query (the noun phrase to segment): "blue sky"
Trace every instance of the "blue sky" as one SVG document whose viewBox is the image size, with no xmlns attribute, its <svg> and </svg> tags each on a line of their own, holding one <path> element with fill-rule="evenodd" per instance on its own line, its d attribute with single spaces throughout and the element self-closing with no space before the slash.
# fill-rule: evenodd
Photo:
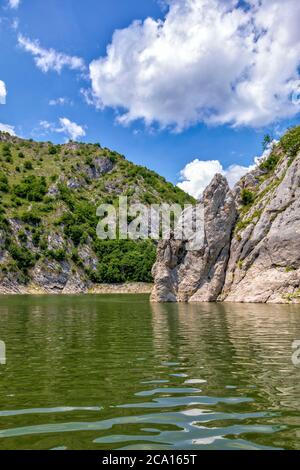
<svg viewBox="0 0 300 470">
<path fill-rule="evenodd" d="M 298 0 L 288 0 L 290 15 L 278 17 L 280 0 L 264 0 L 258 8 L 258 1 L 240 2 L 233 0 L 169 0 L 165 2 L 153 0 L 47 0 L 0 0 L 0 99 L 1 95 L 1 82 L 6 91 L 5 104 L 0 105 L 0 126 L 12 126 L 17 135 L 38 140 L 51 140 L 60 144 L 71 137 L 87 142 L 99 142 L 126 155 L 129 160 L 153 169 L 175 183 L 179 181 L 181 171 L 186 183 L 185 188 L 195 194 L 195 187 L 201 187 L 218 167 L 234 179 L 228 168 L 235 164 L 233 175 L 240 175 L 262 151 L 261 144 L 264 134 L 270 133 L 276 138 L 289 126 L 299 122 L 299 100 L 292 102 L 293 90 L 299 91 L 300 42 L 299 31 L 300 11 Z M 245 36 L 252 38 L 252 44 L 245 40 Z M 107 48 L 111 43 L 111 51 L 107 53 Z"/>
</svg>

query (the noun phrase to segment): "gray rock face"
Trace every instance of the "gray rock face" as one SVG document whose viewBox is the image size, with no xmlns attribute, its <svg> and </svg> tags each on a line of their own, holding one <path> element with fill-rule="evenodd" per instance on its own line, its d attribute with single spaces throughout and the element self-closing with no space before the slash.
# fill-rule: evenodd
<svg viewBox="0 0 300 470">
<path fill-rule="evenodd" d="M 236 210 L 234 198 L 226 180 L 223 176 L 217 174 L 206 190 L 200 203 L 204 205 L 204 238 L 202 246 L 195 250 L 189 250 L 189 240 L 167 240 L 159 243 L 157 261 L 153 268 L 153 273 L 155 285 L 151 299 L 156 302 L 177 301 L 182 302 L 215 301 L 221 292 L 224 282 L 226 269 L 229 257 L 230 240 L 236 217 Z"/>
<path fill-rule="evenodd" d="M 261 197 L 260 201 L 251 208 L 251 212 L 247 215 L 249 223 L 245 229 L 235 233 L 231 245 L 231 254 L 224 287 L 221 299 L 229 302 L 233 301 L 240 302 L 299 302 L 300 298 L 299 292 L 300 280 L 300 155 L 290 167 L 281 166 L 281 172 L 271 178 L 274 188 Z M 264 189 L 260 189 L 258 195 L 263 193 Z"/>
<path fill-rule="evenodd" d="M 48 246 L 48 250 L 59 250 L 64 248 L 64 240 L 61 234 L 57 233 L 51 233 L 50 235 L 49 233 L 47 240 Z"/>
<path fill-rule="evenodd" d="M 66 286 L 70 276 L 70 268 L 69 263 L 64 261 L 60 262 L 54 261 L 46 261 L 43 263 L 37 263 L 32 272 L 32 279 L 33 283 L 39 286 L 43 286 L 44 290 L 48 292 L 57 293 L 61 293 Z"/>
<path fill-rule="evenodd" d="M 98 157 L 93 160 L 93 165 L 92 165 L 88 167 L 86 172 L 88 177 L 92 179 L 96 179 L 100 177 L 100 176 L 109 172 L 114 168 L 114 164 L 113 163 L 109 158 L 105 157 Z"/>
<path fill-rule="evenodd" d="M 18 282 L 14 280 L 9 277 L 5 277 L 1 282 L 0 287 L 0 294 L 9 294 L 7 295 L 16 294 L 24 294 L 25 290 L 23 286 L 21 286 Z"/>
<path fill-rule="evenodd" d="M 280 160 L 274 171 L 267 171 L 258 167 L 243 178 L 231 193 L 225 179 L 218 174 L 205 192 L 203 198 L 205 210 L 205 241 L 202 250 L 187 252 L 187 242 L 164 241 L 159 244 L 156 263 L 153 269 L 155 284 L 151 301 L 158 302 L 176 301 L 203 302 L 214 301 L 276 303 L 300 303 L 300 154 L 289 166 L 289 159 L 279 154 Z M 242 190 L 247 188 L 255 194 L 254 202 L 244 207 L 241 200 Z"/>
<path fill-rule="evenodd" d="M 76 271 L 70 276 L 62 292 L 64 294 L 79 294 L 86 293 L 88 288 L 87 282 L 82 279 L 82 277 L 78 271 Z"/>
<path fill-rule="evenodd" d="M 77 189 L 83 186 L 83 182 L 78 178 L 70 178 L 67 182 L 67 187 L 70 189 Z"/>
<path fill-rule="evenodd" d="M 72 270 L 68 262 L 64 261 L 59 262 L 46 260 L 42 263 L 37 263 L 32 273 L 32 281 L 35 286 L 47 293 L 52 294 L 58 293 L 69 294 L 83 293 L 87 291 L 87 284 L 80 272 L 77 270 Z"/>
<path fill-rule="evenodd" d="M 91 270 L 95 271 L 97 267 L 98 261 L 98 260 L 91 248 L 87 245 L 83 245 L 78 248 L 78 255 L 82 262 L 85 268 L 91 269 Z"/>
</svg>

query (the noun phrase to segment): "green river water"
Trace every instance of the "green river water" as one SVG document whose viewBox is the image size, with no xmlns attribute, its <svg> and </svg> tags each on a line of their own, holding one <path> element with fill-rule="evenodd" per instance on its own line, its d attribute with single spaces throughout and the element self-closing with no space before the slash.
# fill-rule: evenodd
<svg viewBox="0 0 300 470">
<path fill-rule="evenodd" d="M 111 295 L 106 296 L 36 297 L 30 296 L 0 297 L 0 338 L 6 345 L 6 365 L 0 365 L 0 449 L 265 449 L 300 449 L 300 368 L 292 364 L 292 343 L 300 338 L 300 306 L 222 304 L 176 305 L 150 305 L 148 295 Z"/>
</svg>

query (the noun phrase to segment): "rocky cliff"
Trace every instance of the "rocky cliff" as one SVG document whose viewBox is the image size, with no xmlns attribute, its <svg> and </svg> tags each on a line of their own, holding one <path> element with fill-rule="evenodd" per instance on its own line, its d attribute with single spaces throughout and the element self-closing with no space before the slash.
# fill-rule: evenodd
<svg viewBox="0 0 300 470">
<path fill-rule="evenodd" d="M 217 175 L 206 190 L 200 203 L 205 205 L 204 227 L 205 234 L 203 246 L 195 252 L 186 250 L 189 239 L 182 242 L 173 240 L 159 242 L 157 260 L 153 268 L 155 284 L 152 294 L 152 302 L 179 301 L 197 302 L 202 301 L 249 302 L 274 303 L 300 303 L 300 126 L 287 132 L 278 144 L 274 145 L 270 153 L 256 168 L 241 179 L 234 189 L 230 190 L 224 177 Z"/>
<path fill-rule="evenodd" d="M 228 263 L 231 236 L 236 218 L 236 211 L 234 198 L 225 178 L 217 174 L 204 193 L 202 201 L 204 205 L 205 237 L 198 250 L 187 250 L 188 240 L 167 240 L 159 242 L 157 260 L 153 268 L 153 274 L 155 281 L 155 285 L 152 295 L 152 300 L 165 301 L 216 301 L 221 292 L 225 279 L 226 268 Z"/>
</svg>

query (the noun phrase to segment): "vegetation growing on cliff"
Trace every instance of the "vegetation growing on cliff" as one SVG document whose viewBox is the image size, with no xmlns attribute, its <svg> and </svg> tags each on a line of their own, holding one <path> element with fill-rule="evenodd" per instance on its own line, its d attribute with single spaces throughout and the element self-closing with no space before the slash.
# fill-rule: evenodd
<svg viewBox="0 0 300 470">
<path fill-rule="evenodd" d="M 20 139 L 0 132 L 0 278 L 13 271 L 15 278 L 24 281 L 30 279 L 32 271 L 38 264 L 48 266 L 52 261 L 59 272 L 62 263 L 67 262 L 73 271 L 80 271 L 85 278 L 95 282 L 151 281 L 151 268 L 155 259 L 155 246 L 153 242 L 143 241 L 99 241 L 96 236 L 96 228 L 98 221 L 96 210 L 99 204 L 104 203 L 116 204 L 119 194 L 127 196 L 129 202 L 157 203 L 163 202 L 185 204 L 195 200 L 149 169 L 135 165 L 116 152 L 103 148 L 98 144 L 85 144 L 72 142 L 62 145 L 54 145 L 49 142 L 36 142 Z"/>
<path fill-rule="evenodd" d="M 285 153 L 288 155 L 289 159 L 289 164 L 291 164 L 300 150 L 300 126 L 298 126 L 291 129 L 281 138 L 280 143 L 281 146 Z"/>
<path fill-rule="evenodd" d="M 264 209 L 260 205 L 257 210 L 256 205 L 265 201 L 265 205 L 268 201 L 268 195 L 275 191 L 284 178 L 288 167 L 292 164 L 300 149 L 300 125 L 288 130 L 277 144 L 273 145 L 269 156 L 264 160 L 260 164 L 256 170 L 254 170 L 255 176 L 251 181 L 253 185 L 241 188 L 240 199 L 241 207 L 239 213 L 239 217 L 235 229 L 236 236 L 240 239 L 240 233 L 251 224 L 255 224 Z M 272 142 L 271 136 L 265 136 L 263 143 L 264 151 Z M 275 173 L 280 162 L 285 162 L 285 166 L 279 175 Z M 241 179 L 241 184 L 246 184 L 247 180 L 247 176 Z"/>
</svg>

